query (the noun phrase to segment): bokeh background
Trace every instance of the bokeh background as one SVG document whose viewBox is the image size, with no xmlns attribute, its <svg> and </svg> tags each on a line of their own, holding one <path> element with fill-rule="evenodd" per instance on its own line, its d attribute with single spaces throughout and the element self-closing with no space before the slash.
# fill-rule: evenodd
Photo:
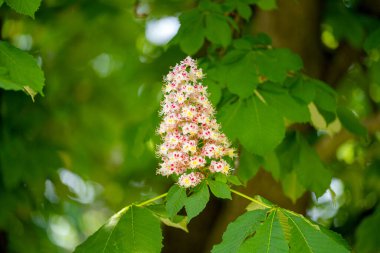
<svg viewBox="0 0 380 253">
<path fill-rule="evenodd" d="M 4 5 L 0 10 L 1 38 L 30 53 L 37 59 L 45 74 L 46 82 L 44 97 L 38 95 L 35 102 L 22 92 L 0 91 L 1 115 L 0 224 L 0 252 L 55 252 L 59 253 L 72 252 L 77 245 L 94 232 L 116 211 L 130 203 L 144 200 L 165 192 L 173 181 L 156 175 L 155 170 L 158 163 L 153 150 L 160 140 L 154 133 L 159 121 L 158 113 L 163 75 L 173 66 L 186 56 L 177 45 L 168 44 L 181 26 L 178 17 L 182 12 L 197 6 L 197 1 L 185 0 L 107 0 L 44 0 L 34 19 L 16 14 Z M 369 131 L 369 138 L 359 138 L 343 130 L 332 137 L 321 135 L 315 146 L 321 158 L 334 173 L 330 191 L 317 200 L 312 194 L 307 193 L 295 203 L 285 196 L 281 187 L 268 172 L 258 168 L 251 172 L 257 176 L 249 183 L 246 193 L 258 193 L 280 205 L 300 212 L 342 234 L 358 252 L 380 252 L 377 229 L 380 224 L 379 198 L 380 194 L 380 75 L 379 50 L 368 55 L 363 52 L 363 41 L 374 30 L 380 27 L 380 2 L 367 0 L 309 0 L 289 1 L 278 1 L 278 9 L 267 11 L 252 7 L 253 17 L 243 25 L 246 33 L 267 32 L 272 38 L 274 46 L 291 48 L 303 58 L 306 72 L 329 83 L 340 95 L 341 104 L 348 106 L 358 115 Z M 219 241 L 227 221 L 234 219 L 247 203 L 237 199 L 230 203 L 213 199 L 203 214 L 190 224 L 190 234 L 170 228 L 164 228 L 164 252 L 207 252 L 212 244 Z M 203 57 L 208 54 L 207 44 L 194 56 Z M 218 108 L 218 98 L 213 97 L 213 101 Z"/>
</svg>

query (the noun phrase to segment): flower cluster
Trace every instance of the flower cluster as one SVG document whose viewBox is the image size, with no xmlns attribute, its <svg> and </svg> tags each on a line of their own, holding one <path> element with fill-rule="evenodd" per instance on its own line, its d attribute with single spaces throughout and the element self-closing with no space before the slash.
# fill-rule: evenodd
<svg viewBox="0 0 380 253">
<path fill-rule="evenodd" d="M 187 56 L 181 63 L 176 65 L 167 75 L 164 79 L 165 83 L 163 88 L 164 98 L 161 104 L 162 108 L 160 114 L 163 118 L 157 132 L 161 137 L 164 142 L 157 147 L 157 155 L 162 158 L 162 162 L 157 170 L 157 173 L 166 176 L 175 174 L 179 177 L 178 182 L 179 185 L 186 188 L 195 186 L 198 184 L 211 173 L 217 173 L 230 174 L 231 168 L 225 159 L 229 157 L 233 158 L 235 155 L 230 143 L 224 134 L 220 132 L 220 126 L 217 122 L 214 115 L 214 109 L 208 99 L 207 87 L 203 86 L 201 82 L 204 75 L 202 69 L 198 69 L 195 61 L 191 58 Z"/>
</svg>

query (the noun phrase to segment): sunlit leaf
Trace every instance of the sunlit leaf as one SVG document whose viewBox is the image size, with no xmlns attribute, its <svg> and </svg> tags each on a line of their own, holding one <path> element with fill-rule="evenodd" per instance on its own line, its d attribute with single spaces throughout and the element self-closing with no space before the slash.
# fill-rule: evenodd
<svg viewBox="0 0 380 253">
<path fill-rule="evenodd" d="M 226 230 L 223 235 L 222 242 L 219 244 L 214 246 L 211 253 L 224 253 L 237 252 L 237 251 L 245 239 L 255 231 L 257 227 L 265 218 L 266 210 L 260 209 L 261 210 L 249 211 L 240 216 L 233 222 L 229 224 Z"/>
<path fill-rule="evenodd" d="M 305 218 L 301 216 L 290 213 L 291 212 L 283 211 L 284 215 L 288 217 L 288 222 L 291 228 L 291 235 L 289 244 L 291 253 L 323 253 L 327 252 L 342 253 L 346 253 L 350 252 L 347 248 L 322 232 L 318 225 L 313 224 Z"/>
<path fill-rule="evenodd" d="M 0 66 L 3 70 L 1 71 L 0 78 L 0 87 L 7 90 L 22 90 L 28 93 L 32 98 L 38 93 L 43 95 L 42 91 L 44 84 L 45 79 L 42 71 L 38 65 L 36 60 L 32 56 L 25 52 L 19 49 L 12 46 L 6 42 L 0 40 Z"/>
<path fill-rule="evenodd" d="M 293 71 L 297 71 L 301 69 L 303 65 L 301 58 L 297 55 L 291 52 L 289 49 L 277 48 L 278 49 L 266 50 L 262 50 L 253 52 L 251 56 L 256 63 L 258 70 L 259 74 L 270 80 L 274 82 L 283 82 L 286 77 L 288 72 Z"/>
<path fill-rule="evenodd" d="M 241 109 L 241 118 L 237 128 L 239 132 L 239 139 L 245 148 L 250 151 L 259 155 L 264 155 L 272 150 L 280 143 L 284 136 L 285 132 L 285 128 L 283 120 L 278 112 L 271 107 L 263 103 L 256 95 L 249 99 L 248 99 Z"/>
<path fill-rule="evenodd" d="M 228 65 L 226 80 L 227 86 L 230 91 L 235 94 L 242 98 L 246 98 L 252 95 L 254 90 L 257 86 L 259 82 L 258 75 L 256 74 L 256 70 L 252 60 L 248 57 L 243 57 L 238 61 L 232 64 Z"/>
<path fill-rule="evenodd" d="M 91 252 L 98 253 L 115 253 L 119 252 L 132 253 L 141 253 L 160 252 L 162 247 L 162 238 L 159 218 L 158 220 L 150 211 L 145 208 L 134 206 L 130 206 L 128 209 L 115 215 L 104 225 L 96 232 L 92 235 L 83 243 L 76 248 L 75 253 L 86 253 Z"/>
<path fill-rule="evenodd" d="M 28 1 L 20 0 L 5 0 L 5 1 L 7 4 L 9 6 L 17 12 L 22 14 L 27 15 L 33 18 L 35 13 L 38 9 L 41 3 L 41 0 L 26 0 Z"/>
<path fill-rule="evenodd" d="M 289 252 L 289 248 L 277 214 L 277 210 L 273 210 L 270 214 L 266 219 L 264 223 L 259 226 L 254 236 L 246 240 L 238 251 L 239 253 L 260 252 L 284 253 Z"/>
<path fill-rule="evenodd" d="M 297 101 L 294 97 L 290 95 L 288 90 L 278 87 L 278 85 L 267 83 L 264 87 L 260 92 L 269 105 L 275 108 L 286 118 L 292 121 L 297 122 L 308 122 L 310 119 L 310 113 L 307 104 Z"/>
</svg>

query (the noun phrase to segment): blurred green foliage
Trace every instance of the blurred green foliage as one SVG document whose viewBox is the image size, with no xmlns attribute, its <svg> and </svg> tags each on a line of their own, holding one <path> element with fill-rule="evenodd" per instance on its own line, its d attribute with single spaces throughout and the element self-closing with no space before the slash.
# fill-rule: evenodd
<svg viewBox="0 0 380 253">
<path fill-rule="evenodd" d="M 241 156 L 237 173 L 243 182 L 250 181 L 261 166 L 281 182 L 285 194 L 294 202 L 307 190 L 315 192 L 320 199 L 313 198 L 308 213 L 311 218 L 341 233 L 358 252 L 378 252 L 380 248 L 375 235 L 379 223 L 380 171 L 380 133 L 379 125 L 380 79 L 380 15 L 367 10 L 363 0 L 323 1 L 320 37 L 324 52 L 331 60 L 346 45 L 361 56 L 351 61 L 339 80 L 332 84 L 306 76 L 301 58 L 288 48 L 274 48 L 270 37 L 264 34 L 252 34 L 248 28 L 254 23 L 258 9 L 269 10 L 277 7 L 276 1 L 247 0 L 231 1 L 131 1 L 47 0 L 42 2 L 35 0 L 20 8 L 20 0 L 0 1 L 0 84 L 3 89 L 23 90 L 33 96 L 38 92 L 42 94 L 43 78 L 39 65 L 45 74 L 44 97 L 37 95 L 34 102 L 21 92 L 1 90 L 1 101 L 0 236 L 5 252 L 69 252 L 102 225 L 112 213 L 126 205 L 164 192 L 172 184 L 170 180 L 155 176 L 156 161 L 154 149 L 160 140 L 155 134 L 159 119 L 157 112 L 161 95 L 161 77 L 187 54 L 195 55 L 208 75 L 204 82 L 211 94 L 210 99 L 219 112 L 218 116 L 225 132 L 240 148 Z M 155 43 L 147 33 L 147 26 L 164 17 L 178 17 L 181 25 L 177 34 L 170 43 Z M 330 147 L 319 152 L 323 162 L 312 147 L 329 138 L 333 135 Z M 10 47 L 19 63 L 1 54 Z M 343 186 L 339 192 L 331 183 L 331 176 Z M 341 128 L 340 124 L 353 134 Z"/>
</svg>

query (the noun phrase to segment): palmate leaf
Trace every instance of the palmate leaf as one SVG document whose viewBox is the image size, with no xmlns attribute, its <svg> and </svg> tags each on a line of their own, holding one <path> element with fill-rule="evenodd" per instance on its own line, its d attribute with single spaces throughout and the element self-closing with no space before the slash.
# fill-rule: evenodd
<svg viewBox="0 0 380 253">
<path fill-rule="evenodd" d="M 256 63 L 259 74 L 271 81 L 276 82 L 283 82 L 285 79 L 289 71 L 297 71 L 301 69 L 303 65 L 301 58 L 290 50 L 285 48 L 276 48 L 276 49 L 256 51 L 251 52 L 251 56 Z"/>
<path fill-rule="evenodd" d="M 159 219 L 152 214 L 148 209 L 142 207 L 130 206 L 126 210 L 113 216 L 109 221 L 83 243 L 77 247 L 74 253 L 86 253 L 90 252 L 95 253 L 147 253 L 160 252 L 162 247 L 162 237 Z"/>
<path fill-rule="evenodd" d="M 238 252 L 241 253 L 259 252 L 274 253 L 284 253 L 289 252 L 289 250 L 285 235 L 282 229 L 279 218 L 277 215 L 277 209 L 275 209 L 268 217 L 263 224 L 261 224 L 259 228 L 257 228 L 256 234 L 252 237 L 245 241 L 241 247 Z"/>
<path fill-rule="evenodd" d="M 240 216 L 233 222 L 229 224 L 223 236 L 223 241 L 219 244 L 213 247 L 212 253 L 228 253 L 237 252 L 239 248 L 245 239 L 254 232 L 259 224 L 265 219 L 266 211 L 267 210 L 260 209 L 256 210 L 247 212 Z"/>
<path fill-rule="evenodd" d="M 285 194 L 294 202 L 301 196 L 305 190 L 309 190 L 315 192 L 317 196 L 321 196 L 329 186 L 332 176 L 330 171 L 326 169 L 316 152 L 309 144 L 303 136 L 297 133 L 289 133 L 282 143 L 276 150 L 277 157 L 281 168 L 281 181 Z"/>
<path fill-rule="evenodd" d="M 249 56 L 245 56 L 238 61 L 232 64 L 228 65 L 227 72 L 226 81 L 228 89 L 233 93 L 237 95 L 241 98 L 245 98 L 250 97 L 253 93 L 259 82 L 258 76 L 256 72 L 255 67 L 252 60 Z M 242 51 L 235 50 L 231 52 L 230 57 L 235 55 L 238 56 Z"/>
<path fill-rule="evenodd" d="M 28 93 L 32 98 L 38 93 L 43 94 L 42 91 L 44 84 L 45 79 L 42 71 L 38 65 L 36 60 L 32 56 L 25 52 L 3 41 L 0 41 L 0 88 L 8 90 L 22 90 Z"/>
<path fill-rule="evenodd" d="M 284 137 L 285 133 L 285 126 L 282 117 L 277 111 L 260 100 L 257 96 L 253 96 L 251 99 L 247 99 L 245 106 L 242 109 L 241 115 L 243 121 L 239 121 L 242 127 L 239 140 L 247 150 L 259 155 L 265 155 L 274 149 L 281 141 Z"/>
<path fill-rule="evenodd" d="M 290 242 L 289 243 L 290 249 L 290 253 L 346 253 L 351 252 L 345 246 L 345 245 L 322 231 L 318 225 L 312 223 L 305 218 L 299 215 L 290 212 L 286 210 L 282 210 L 283 214 L 288 217 L 288 223 L 291 228 Z"/>
<path fill-rule="evenodd" d="M 310 121 L 310 113 L 307 104 L 295 99 L 289 92 L 288 90 L 280 87 L 276 84 L 268 82 L 263 85 L 263 88 L 260 93 L 268 104 L 277 110 L 286 118 L 294 122 L 300 122 L 304 123 Z"/>
<path fill-rule="evenodd" d="M 221 108 L 219 115 L 223 130 L 231 139 L 238 138 L 241 143 L 246 149 L 252 153 L 260 155 L 265 155 L 274 149 L 282 140 L 285 134 L 285 126 L 281 114 L 273 108 L 267 105 L 256 96 L 253 96 L 245 100 L 240 100 L 232 104 L 228 104 Z"/>
<path fill-rule="evenodd" d="M 263 198 L 256 196 L 254 201 L 247 208 L 248 212 L 242 215 L 228 226 L 226 231 L 223 235 L 223 241 L 214 247 L 212 252 L 237 252 L 241 253 L 256 252 L 270 252 L 311 253 L 348 253 L 349 249 L 346 242 L 337 234 L 308 220 L 301 215 L 285 209 L 274 206 Z"/>
</svg>

